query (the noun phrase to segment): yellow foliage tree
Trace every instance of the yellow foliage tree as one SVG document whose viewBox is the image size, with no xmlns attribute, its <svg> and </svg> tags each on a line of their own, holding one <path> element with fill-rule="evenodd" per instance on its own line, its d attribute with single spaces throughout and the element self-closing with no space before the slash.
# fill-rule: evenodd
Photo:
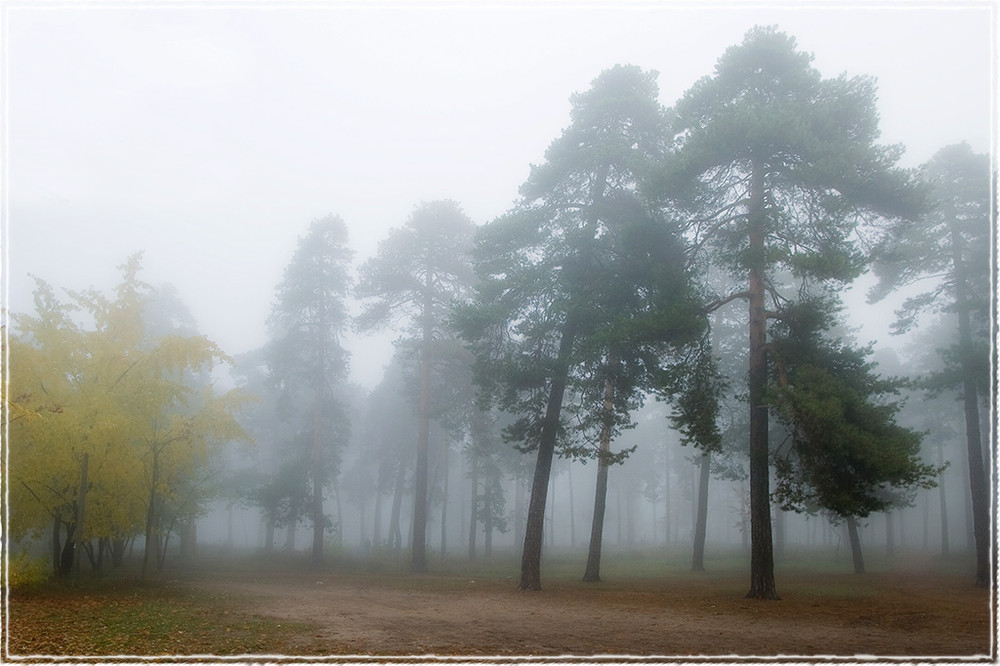
<svg viewBox="0 0 1000 666">
<path fill-rule="evenodd" d="M 73 562 L 82 459 L 89 459 L 85 491 L 86 516 L 81 534 L 93 559 L 91 540 L 98 540 L 96 566 L 107 548 L 118 564 L 127 542 L 142 532 L 145 536 L 144 575 L 152 556 L 162 566 L 162 545 L 173 522 L 163 520 L 170 511 L 175 518 L 185 505 L 190 514 L 204 497 L 203 471 L 213 454 L 228 441 L 247 437 L 232 415 L 242 400 L 237 392 L 215 395 L 205 377 L 212 366 L 229 360 L 215 344 L 202 336 L 147 336 L 144 315 L 152 288 L 138 278 L 142 254 L 135 254 L 121 267 L 123 278 L 110 299 L 99 291 L 69 292 L 70 303 L 60 303 L 51 287 L 39 279 L 35 294 L 35 316 L 13 315 L 17 333 L 10 338 L 10 401 L 37 418 L 10 418 L 7 466 L 10 472 L 11 531 L 14 536 L 38 535 L 46 522 L 52 525 L 55 570 L 67 574 Z M 80 310 L 92 326 L 86 329 L 71 316 Z M 61 528 L 67 533 L 64 547 L 59 546 Z"/>
</svg>

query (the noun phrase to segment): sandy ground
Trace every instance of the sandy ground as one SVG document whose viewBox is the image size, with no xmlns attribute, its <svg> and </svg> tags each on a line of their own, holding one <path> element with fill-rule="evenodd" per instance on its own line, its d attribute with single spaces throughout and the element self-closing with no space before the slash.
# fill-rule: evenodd
<svg viewBox="0 0 1000 666">
<path fill-rule="evenodd" d="M 980 656 L 987 661 L 993 646 L 988 593 L 954 576 L 917 576 L 905 573 L 787 577 L 779 580 L 780 601 L 744 600 L 745 582 L 732 577 L 713 577 L 712 573 L 674 577 L 670 580 L 587 583 L 571 581 L 543 582 L 543 592 L 518 592 L 516 581 L 438 576 L 376 578 L 370 575 L 304 574 L 264 580 L 241 575 L 216 576 L 193 583 L 232 601 L 246 611 L 316 627 L 293 637 L 297 656 L 367 655 L 552 656 L 627 655 L 668 659 L 699 655 L 722 657 L 791 655 L 805 657 L 865 655 L 953 658 Z"/>
</svg>

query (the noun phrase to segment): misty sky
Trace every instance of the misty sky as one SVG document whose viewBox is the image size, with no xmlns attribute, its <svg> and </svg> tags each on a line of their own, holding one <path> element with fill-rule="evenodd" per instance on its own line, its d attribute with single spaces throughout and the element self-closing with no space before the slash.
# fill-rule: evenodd
<svg viewBox="0 0 1000 666">
<path fill-rule="evenodd" d="M 904 166 L 917 166 L 946 145 L 966 140 L 978 153 L 992 149 L 996 8 L 994 3 L 707 4 L 453 3 L 208 4 L 126 3 L 67 5 L 8 1 L 2 2 L 4 267 L 6 306 L 17 312 L 31 311 L 32 273 L 62 288 L 112 287 L 120 277 L 116 268 L 132 251 L 145 250 L 144 277 L 151 284 L 173 283 L 203 332 L 233 355 L 265 343 L 265 322 L 277 282 L 310 221 L 330 213 L 340 214 L 349 227 L 357 265 L 370 256 L 390 228 L 403 224 L 418 202 L 442 198 L 456 199 L 477 223 L 485 223 L 510 208 L 530 167 L 569 122 L 569 95 L 584 90 L 601 71 L 620 63 L 658 70 L 662 102 L 670 106 L 754 25 L 777 25 L 815 56 L 814 64 L 824 76 L 871 75 L 878 81 L 883 142 L 905 144 Z M 348 336 L 354 379 L 369 387 L 379 380 L 392 334 L 371 345 Z"/>
</svg>

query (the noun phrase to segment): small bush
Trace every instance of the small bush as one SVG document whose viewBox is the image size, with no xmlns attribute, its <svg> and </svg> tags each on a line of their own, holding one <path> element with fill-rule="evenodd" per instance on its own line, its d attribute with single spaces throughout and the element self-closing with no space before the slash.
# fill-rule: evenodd
<svg viewBox="0 0 1000 666">
<path fill-rule="evenodd" d="M 10 557 L 8 561 L 8 583 L 12 588 L 36 585 L 47 581 L 51 574 L 49 563 L 45 557 L 31 557 L 24 551 Z"/>
</svg>

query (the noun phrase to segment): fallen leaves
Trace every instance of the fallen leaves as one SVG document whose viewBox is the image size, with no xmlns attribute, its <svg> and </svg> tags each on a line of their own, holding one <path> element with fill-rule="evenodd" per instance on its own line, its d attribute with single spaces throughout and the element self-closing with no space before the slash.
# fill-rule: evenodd
<svg viewBox="0 0 1000 666">
<path fill-rule="evenodd" d="M 227 606 L 233 600 L 220 600 L 209 595 L 175 587 L 142 585 L 134 583 L 82 590 L 54 587 L 12 592 L 6 612 L 9 617 L 7 656 L 126 656 L 275 654 L 291 647 L 289 639 L 312 627 L 276 623 L 272 618 L 234 612 Z"/>
</svg>

